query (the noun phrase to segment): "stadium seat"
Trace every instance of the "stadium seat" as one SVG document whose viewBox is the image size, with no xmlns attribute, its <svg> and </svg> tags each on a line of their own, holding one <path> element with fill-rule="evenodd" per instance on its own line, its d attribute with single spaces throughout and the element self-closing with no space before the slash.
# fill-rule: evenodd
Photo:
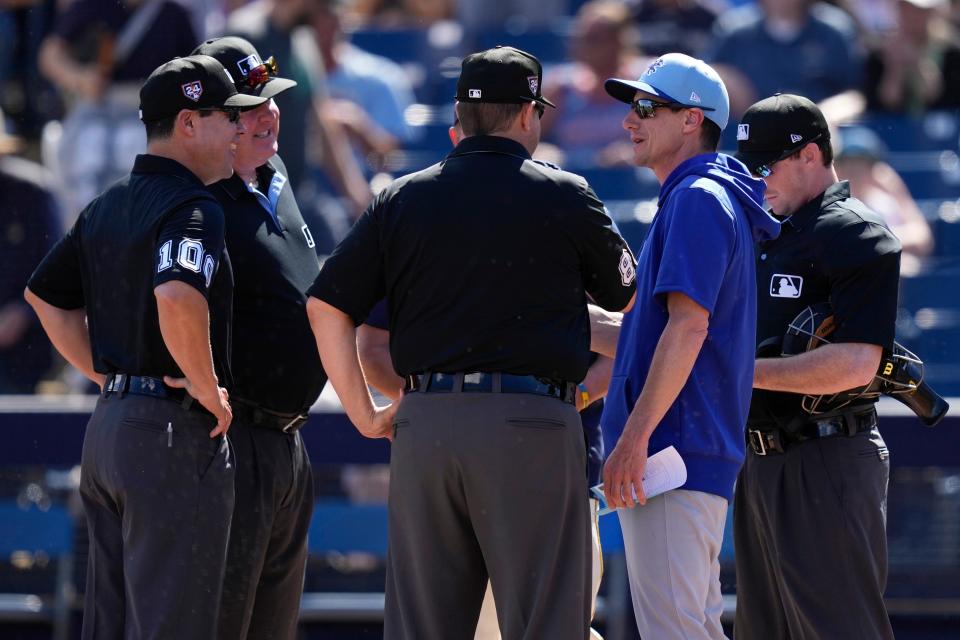
<svg viewBox="0 0 960 640">
<path fill-rule="evenodd" d="M 0 506 L 0 555 L 12 568 L 11 579 L 16 572 L 25 578 L 32 573 L 38 573 L 44 578 L 41 583 L 31 582 L 25 588 L 10 592 L 0 593 L 0 621 L 49 624 L 53 628 L 53 640 L 66 640 L 69 633 L 70 612 L 72 604 L 72 561 L 73 521 L 64 507 L 54 505 L 44 511 L 32 505 L 25 508 L 10 502 L 2 502 Z M 16 586 L 17 580 L 4 580 L 4 590 Z M 47 567 L 49 571 L 33 571 Z"/>
</svg>

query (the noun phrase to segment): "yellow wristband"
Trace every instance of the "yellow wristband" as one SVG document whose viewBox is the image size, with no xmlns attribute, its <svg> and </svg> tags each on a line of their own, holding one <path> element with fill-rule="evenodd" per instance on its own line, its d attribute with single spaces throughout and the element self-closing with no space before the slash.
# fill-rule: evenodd
<svg viewBox="0 0 960 640">
<path fill-rule="evenodd" d="M 590 397 L 588 392 L 586 388 L 582 383 L 578 383 L 578 387 L 580 391 L 581 398 L 583 407 L 589 406 L 590 402 Z"/>
</svg>

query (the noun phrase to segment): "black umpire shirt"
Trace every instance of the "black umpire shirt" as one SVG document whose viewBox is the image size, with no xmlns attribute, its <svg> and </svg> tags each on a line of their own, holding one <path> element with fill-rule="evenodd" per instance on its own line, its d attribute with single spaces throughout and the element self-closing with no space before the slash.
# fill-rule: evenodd
<svg viewBox="0 0 960 640">
<path fill-rule="evenodd" d="M 584 178 L 533 162 L 522 144 L 503 137 L 479 136 L 464 139 L 443 162 L 395 181 L 378 196 L 327 261 L 309 293 L 350 315 L 358 325 L 364 321 L 374 304 L 386 295 L 392 359 L 398 375 L 431 372 L 486 371 L 541 376 L 573 381 L 583 380 L 589 363 L 590 330 L 586 306 L 586 292 L 603 308 L 620 310 L 628 304 L 635 290 L 634 258 Z"/>
<path fill-rule="evenodd" d="M 43 260 L 28 282 L 31 290 L 47 303 L 65 310 L 86 308 L 94 367 L 97 372 L 159 377 L 164 375 L 183 376 L 166 347 L 160 331 L 154 288 L 165 282 L 174 280 L 186 283 L 204 295 L 210 306 L 212 350 L 216 372 L 223 387 L 230 384 L 229 352 L 232 275 L 224 247 L 224 220 L 222 208 L 193 173 L 174 160 L 148 155 L 138 155 L 131 174 L 107 189 L 83 210 L 75 224 Z"/>
<path fill-rule="evenodd" d="M 283 164 L 277 155 L 268 162 L 257 169 L 258 187 L 253 192 L 237 174 L 210 187 L 225 210 L 226 240 L 235 277 L 232 358 L 233 380 L 231 395 L 280 413 L 297 413 L 306 411 L 317 400 L 326 380 L 305 309 L 306 291 L 320 271 L 312 236 L 300 213 Z"/>
<path fill-rule="evenodd" d="M 830 302 L 837 326 L 829 341 L 875 344 L 889 350 L 893 347 L 898 299 L 899 269 L 901 244 L 878 215 L 850 195 L 849 182 L 843 181 L 834 184 L 783 222 L 780 237 L 757 246 L 757 342 L 784 335 L 791 321 L 809 305 Z M 784 426 L 790 419 L 802 412 L 800 394 L 754 390 L 749 421 L 753 426 Z"/>
</svg>

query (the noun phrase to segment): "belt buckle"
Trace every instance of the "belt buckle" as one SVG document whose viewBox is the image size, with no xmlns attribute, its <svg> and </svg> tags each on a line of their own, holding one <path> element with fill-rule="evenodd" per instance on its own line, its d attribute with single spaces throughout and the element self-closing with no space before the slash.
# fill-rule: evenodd
<svg viewBox="0 0 960 640">
<path fill-rule="evenodd" d="M 765 456 L 768 454 L 768 450 L 764 436 L 762 431 L 752 429 L 748 429 L 748 433 L 750 441 L 751 447 L 756 455 Z"/>
<path fill-rule="evenodd" d="M 304 416 L 298 415 L 293 418 L 285 425 L 282 427 L 281 431 L 286 434 L 295 433 L 304 420 L 303 421 Z"/>
</svg>

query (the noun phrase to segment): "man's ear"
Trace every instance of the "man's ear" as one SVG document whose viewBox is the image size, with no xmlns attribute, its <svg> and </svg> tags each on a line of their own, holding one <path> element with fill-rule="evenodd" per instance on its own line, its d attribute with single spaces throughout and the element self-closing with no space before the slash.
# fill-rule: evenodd
<svg viewBox="0 0 960 640">
<path fill-rule="evenodd" d="M 690 108 L 685 110 L 684 114 L 684 129 L 689 130 L 693 130 L 699 127 L 705 119 L 703 110 Z"/>
<path fill-rule="evenodd" d="M 533 101 L 524 103 L 520 114 L 521 120 L 521 126 L 524 131 L 529 131 L 532 127 L 534 119 L 538 118 L 535 108 L 535 104 Z"/>
<path fill-rule="evenodd" d="M 200 112 L 188 109 L 182 109 L 177 115 L 175 120 L 174 129 L 180 131 L 181 135 L 192 137 L 196 135 L 197 131 L 196 124 L 196 120 L 201 117 Z"/>
</svg>

